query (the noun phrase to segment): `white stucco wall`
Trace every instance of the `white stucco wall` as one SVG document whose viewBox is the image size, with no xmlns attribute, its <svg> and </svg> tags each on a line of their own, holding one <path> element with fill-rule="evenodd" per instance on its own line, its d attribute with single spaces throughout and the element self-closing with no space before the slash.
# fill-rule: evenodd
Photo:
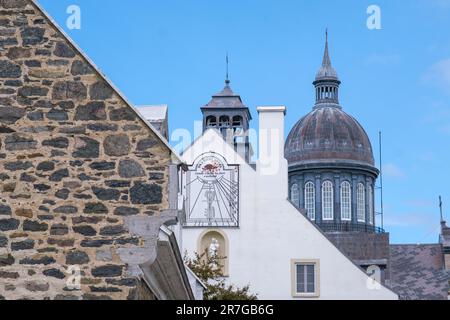
<svg viewBox="0 0 450 320">
<path fill-rule="evenodd" d="M 229 238 L 229 282 L 241 286 L 250 284 L 252 292 L 258 293 L 258 299 L 300 299 L 292 297 L 291 278 L 291 259 L 316 259 L 320 261 L 320 296 L 313 299 L 397 299 L 397 295 L 385 287 L 372 291 L 367 287 L 368 276 L 341 253 L 319 230 L 287 200 L 288 171 L 285 157 L 277 157 L 270 159 L 263 155 L 258 163 L 256 171 L 246 164 L 222 138 L 215 130 L 209 130 L 189 148 L 181 156 L 188 164 L 192 164 L 197 157 L 206 152 L 215 152 L 221 154 L 229 164 L 240 164 L 240 227 L 236 229 L 221 229 Z M 181 229 L 179 242 L 183 252 L 191 254 L 197 250 L 198 239 L 205 229 Z M 280 122 L 280 114 L 263 112 L 260 116 L 260 130 L 267 127 L 283 129 L 283 121 Z M 283 146 L 274 146 L 283 154 Z M 277 171 L 271 170 L 273 165 L 278 165 Z M 260 139 L 265 133 L 260 132 Z"/>
</svg>

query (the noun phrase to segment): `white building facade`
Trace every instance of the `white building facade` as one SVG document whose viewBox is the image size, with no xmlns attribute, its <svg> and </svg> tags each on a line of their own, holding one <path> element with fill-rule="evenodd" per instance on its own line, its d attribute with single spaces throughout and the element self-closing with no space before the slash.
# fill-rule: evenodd
<svg viewBox="0 0 450 320">
<path fill-rule="evenodd" d="M 178 232 L 178 240 L 182 253 L 186 252 L 192 257 L 195 252 L 201 253 L 205 251 L 223 257 L 224 273 L 229 283 L 240 286 L 250 285 L 251 292 L 256 293 L 259 299 L 398 299 L 397 295 L 389 289 L 375 282 L 361 269 L 349 259 L 300 211 L 288 199 L 288 165 L 284 155 L 284 125 L 285 107 L 259 107 L 259 158 L 256 164 L 249 164 L 248 158 L 242 150 L 252 150 L 248 147 L 240 148 L 238 139 L 234 139 L 234 145 L 225 141 L 223 131 L 207 127 L 202 136 L 183 152 L 182 158 L 189 168 L 181 174 L 180 185 L 184 206 Z"/>
</svg>

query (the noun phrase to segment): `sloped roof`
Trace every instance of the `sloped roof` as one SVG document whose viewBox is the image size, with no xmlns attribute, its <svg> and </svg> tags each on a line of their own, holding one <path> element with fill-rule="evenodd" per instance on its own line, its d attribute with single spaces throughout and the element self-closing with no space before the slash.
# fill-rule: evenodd
<svg viewBox="0 0 450 320">
<path fill-rule="evenodd" d="M 212 96 L 212 98 L 209 103 L 201 109 L 208 108 L 247 108 L 243 103 L 240 95 L 234 93 L 230 86 L 230 82 L 227 81 L 225 86 L 222 91 Z"/>
<path fill-rule="evenodd" d="M 170 151 L 177 162 L 182 163 L 182 161 L 180 157 L 174 149 L 170 145 L 166 138 L 146 119 L 143 116 L 129 101 L 125 96 L 106 76 L 84 52 L 66 33 L 57 23 L 42 7 L 36 0 L 29 0 L 31 4 L 33 4 L 49 22 L 73 47 L 88 63 L 92 67 L 102 80 L 104 80 L 116 93 L 125 103 L 128 107 L 132 109 L 145 124 L 164 144 Z"/>
<path fill-rule="evenodd" d="M 443 266 L 443 257 L 442 246 L 439 244 L 432 244 L 428 245 L 390 245 L 390 287 L 399 294 L 400 299 L 409 300 L 447 300 L 448 290 L 448 275 Z"/>
<path fill-rule="evenodd" d="M 145 106 L 137 106 L 138 111 L 150 122 L 165 121 L 167 120 L 168 110 L 168 109 L 167 105 L 147 105 Z"/>
</svg>

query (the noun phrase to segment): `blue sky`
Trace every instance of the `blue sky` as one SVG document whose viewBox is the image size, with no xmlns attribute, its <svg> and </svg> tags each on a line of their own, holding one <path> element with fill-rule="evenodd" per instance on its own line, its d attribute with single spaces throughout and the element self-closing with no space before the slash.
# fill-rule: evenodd
<svg viewBox="0 0 450 320">
<path fill-rule="evenodd" d="M 255 118 L 257 105 L 286 105 L 288 109 L 286 121 L 286 135 L 296 121 L 311 110 L 314 100 L 312 81 L 322 59 L 325 27 L 329 29 L 331 59 L 341 78 L 340 101 L 345 111 L 357 118 L 371 138 L 375 154 L 378 155 L 378 132 L 382 130 L 384 137 L 383 155 L 384 165 L 385 228 L 391 233 L 391 241 L 395 243 L 428 243 L 437 241 L 439 226 L 438 196 L 443 195 L 445 216 L 450 219 L 450 94 L 450 0 L 377 0 L 373 1 L 355 0 L 338 1 L 212 0 L 128 0 L 38 0 L 42 5 L 133 104 L 169 104 L 169 129 L 186 128 L 192 131 L 194 120 L 201 120 L 200 107 L 208 102 L 211 95 L 222 89 L 225 72 L 225 53 L 230 53 L 230 74 L 233 89 L 240 94 Z M 381 7 L 382 30 L 368 30 L 366 9 L 371 3 Z M 81 30 L 70 30 L 66 27 L 67 7 L 73 3 L 81 8 Z"/>
</svg>

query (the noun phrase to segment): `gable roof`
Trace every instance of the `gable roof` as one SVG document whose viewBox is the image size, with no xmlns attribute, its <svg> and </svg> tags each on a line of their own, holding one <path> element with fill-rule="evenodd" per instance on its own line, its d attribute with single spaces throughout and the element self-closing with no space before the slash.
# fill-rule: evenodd
<svg viewBox="0 0 450 320">
<path fill-rule="evenodd" d="M 305 220 L 310 225 L 333 247 L 349 262 L 360 272 L 364 274 L 364 276 L 368 277 L 367 273 L 358 265 L 329 238 L 317 225 L 306 216 L 306 211 L 298 208 L 287 198 L 284 200 L 291 205 L 290 206 L 302 216 Z M 190 146 L 186 148 L 182 154 L 184 156 L 192 148 L 198 143 L 201 143 L 201 139 L 204 138 L 208 140 L 206 141 L 211 141 L 210 137 L 212 136 L 222 140 L 224 144 L 226 150 L 232 151 L 243 160 L 239 165 L 247 166 L 254 171 L 254 169 L 247 163 L 245 161 L 223 138 L 217 129 L 212 128 L 207 130 L 193 142 Z M 398 296 L 396 292 L 389 287 L 385 285 L 381 284 L 382 288 L 392 293 L 393 295 Z M 192 165 L 189 162 L 188 165 Z"/>
<path fill-rule="evenodd" d="M 96 65 L 84 52 L 57 23 L 37 2 L 36 0 L 29 0 L 29 1 L 49 22 L 70 44 L 77 52 L 82 58 L 86 60 L 89 65 L 91 66 L 101 79 L 105 81 L 125 103 L 128 107 L 132 109 L 142 122 L 157 136 L 170 151 L 173 157 L 173 160 L 176 160 L 176 164 L 183 164 L 182 160 L 178 154 L 170 145 L 166 138 L 136 109 L 129 101 L 126 97 L 112 82 Z"/>
<path fill-rule="evenodd" d="M 236 157 L 236 159 L 240 159 L 241 160 L 239 164 L 246 164 L 248 165 L 243 157 L 237 152 L 236 151 L 230 143 L 228 143 L 218 129 L 214 128 L 209 128 L 191 142 L 191 144 L 184 149 L 181 153 L 181 156 L 184 157 L 188 152 L 191 149 L 199 142 L 204 138 L 209 136 L 212 135 L 219 139 L 223 142 L 225 147 L 224 148 L 235 153 Z M 187 163 L 187 165 L 191 165 L 193 163 Z M 186 160 L 183 160 L 185 164 L 186 164 Z M 250 168 L 255 169 L 250 166 L 249 165 Z"/>
<path fill-rule="evenodd" d="M 308 218 L 306 210 L 298 208 L 290 199 L 286 199 L 292 206 L 293 207 L 305 218 L 307 222 L 315 228 L 332 246 L 336 249 L 348 260 L 358 269 L 362 272 L 367 276 L 368 276 L 365 270 L 359 265 L 346 253 L 337 246 L 321 228 L 314 222 L 310 219 Z M 389 286 L 382 284 L 381 285 L 381 286 L 397 295 L 399 294 Z"/>
</svg>

